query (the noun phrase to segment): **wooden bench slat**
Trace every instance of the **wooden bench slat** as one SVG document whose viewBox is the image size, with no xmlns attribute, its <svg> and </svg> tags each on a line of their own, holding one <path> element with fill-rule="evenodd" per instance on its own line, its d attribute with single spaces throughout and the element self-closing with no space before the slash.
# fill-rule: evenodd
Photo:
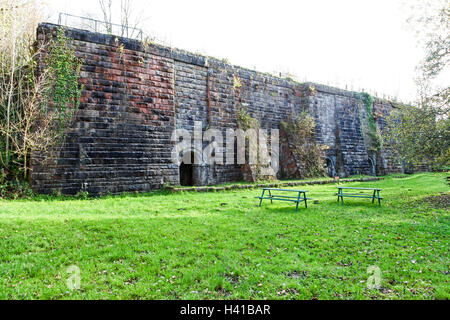
<svg viewBox="0 0 450 320">
<path fill-rule="evenodd" d="M 273 197 L 267 196 L 263 196 L 265 197 L 254 197 L 258 199 L 274 200 L 278 200 L 293 201 L 299 201 L 301 202 L 305 200 L 312 200 L 312 198 L 306 198 L 302 197 L 298 199 L 298 197 L 292 198 L 285 198 L 283 197 L 281 198 L 277 196 L 271 196 Z"/>
<path fill-rule="evenodd" d="M 357 198 L 372 199 L 372 204 L 375 200 L 379 200 L 378 201 L 379 206 L 381 206 L 381 201 L 384 198 L 380 196 L 381 188 L 369 188 L 347 187 L 337 187 L 338 191 L 339 192 L 334 195 L 338 197 L 338 203 L 340 200 L 343 205 L 344 203 L 344 198 L 350 197 L 351 198 Z M 373 194 L 370 194 L 362 192 L 358 193 L 354 193 L 344 192 L 346 190 L 361 190 L 373 192 Z"/>
<path fill-rule="evenodd" d="M 296 192 L 299 193 L 297 192 L 305 193 L 309 191 L 304 190 L 299 190 L 285 189 L 269 188 L 264 188 L 261 190 L 272 191 L 277 191 L 292 192 Z"/>
<path fill-rule="evenodd" d="M 278 197 L 287 198 L 296 199 L 299 197 L 297 196 L 289 196 L 277 195 L 273 194 L 270 196 L 274 197 Z"/>
<path fill-rule="evenodd" d="M 264 200 L 269 200 L 273 203 L 274 199 L 276 201 L 281 201 L 292 202 L 296 203 L 296 211 L 298 211 L 299 204 L 302 202 L 306 203 L 305 204 L 306 209 L 307 207 L 307 200 L 313 200 L 311 199 L 306 197 L 306 193 L 309 191 L 303 190 L 282 189 L 274 188 L 262 188 L 262 193 L 260 197 L 255 197 L 261 200 L 260 201 L 259 207 L 261 207 L 263 199 Z M 292 192 L 297 193 L 297 196 L 290 196 L 280 195 L 279 192 Z M 269 194 L 269 195 L 264 194 L 267 190 Z M 273 190 L 274 191 L 278 194 L 272 194 Z"/>
<path fill-rule="evenodd" d="M 378 191 L 382 191 L 382 189 L 376 188 L 365 188 L 349 187 L 337 187 L 335 188 L 342 189 L 346 189 L 361 190 L 365 190 Z"/>
<path fill-rule="evenodd" d="M 377 199 L 383 199 L 383 197 L 379 197 L 375 196 L 375 197 L 367 195 L 368 196 L 364 196 L 350 195 L 345 195 L 344 193 L 343 197 L 347 197 L 362 198 Z M 343 195 L 337 194 L 335 195 L 340 197 Z"/>
<path fill-rule="evenodd" d="M 281 201 L 296 202 L 304 202 L 305 200 L 305 198 L 300 198 L 299 200 L 295 199 L 296 200 L 292 199 L 278 198 L 273 197 L 275 198 L 269 198 L 263 197 L 265 198 L 260 197 L 256 197 L 259 199 L 268 200 L 277 200 Z M 310 200 L 312 199 L 306 198 L 306 200 Z"/>
<path fill-rule="evenodd" d="M 339 194 L 341 193 L 335 193 L 335 196 L 342 196 L 340 195 L 347 196 L 366 196 L 371 198 L 374 197 L 375 197 L 376 199 L 377 195 L 373 196 L 374 195 L 365 194 L 349 193 L 345 193 Z"/>
</svg>

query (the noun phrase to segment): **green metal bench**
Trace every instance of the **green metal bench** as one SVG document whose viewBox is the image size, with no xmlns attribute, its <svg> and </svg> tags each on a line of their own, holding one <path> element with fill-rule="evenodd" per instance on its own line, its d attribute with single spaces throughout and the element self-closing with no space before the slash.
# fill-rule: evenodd
<svg viewBox="0 0 450 320">
<path fill-rule="evenodd" d="M 360 198 L 365 198 L 372 199 L 372 203 L 374 203 L 377 198 L 379 206 L 381 206 L 381 200 L 383 199 L 380 195 L 380 191 L 381 193 L 382 189 L 376 188 L 365 188 L 345 187 L 337 187 L 339 192 L 334 195 L 338 196 L 337 202 L 341 201 L 342 205 L 344 204 L 343 198 L 345 197 Z M 373 191 L 372 195 L 368 194 L 354 193 L 347 193 L 349 192 L 344 193 L 344 190 L 354 190 L 369 191 Z"/>
<path fill-rule="evenodd" d="M 305 194 L 309 191 L 301 190 L 278 189 L 274 188 L 262 188 L 262 195 L 255 198 L 260 199 L 259 207 L 261 207 L 263 200 L 271 200 L 272 204 L 274 200 L 279 201 L 283 201 L 292 202 L 296 203 L 296 211 L 298 211 L 299 204 L 304 201 L 305 205 L 305 208 L 307 208 L 307 200 L 311 200 L 311 198 L 307 198 Z M 295 196 L 280 195 L 279 192 L 293 192 L 298 194 Z M 266 192 L 270 193 L 267 197 Z"/>
</svg>

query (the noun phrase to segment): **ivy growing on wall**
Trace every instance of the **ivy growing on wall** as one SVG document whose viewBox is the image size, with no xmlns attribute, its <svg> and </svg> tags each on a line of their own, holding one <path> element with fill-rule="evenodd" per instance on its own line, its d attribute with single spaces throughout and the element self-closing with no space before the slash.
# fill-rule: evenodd
<svg viewBox="0 0 450 320">
<path fill-rule="evenodd" d="M 80 75 L 81 63 L 80 59 L 75 56 L 73 49 L 70 48 L 71 39 L 65 36 L 64 29 L 60 28 L 55 39 L 51 40 L 49 46 L 50 49 L 45 59 L 45 64 L 47 67 L 47 80 L 49 84 L 43 91 L 42 100 L 42 109 L 49 107 L 55 112 L 56 116 L 57 133 L 59 137 L 62 137 L 79 105 L 81 94 L 83 88 L 79 84 L 78 80 Z"/>
<path fill-rule="evenodd" d="M 375 99 L 368 93 L 363 92 L 361 93 L 357 93 L 356 95 L 362 102 L 365 109 L 366 117 L 366 121 L 363 121 L 362 113 L 360 111 L 360 118 L 362 126 L 363 135 L 366 145 L 370 150 L 375 151 L 379 151 L 382 146 L 382 140 L 381 135 L 378 130 L 375 122 L 374 115 L 373 107 Z"/>
</svg>

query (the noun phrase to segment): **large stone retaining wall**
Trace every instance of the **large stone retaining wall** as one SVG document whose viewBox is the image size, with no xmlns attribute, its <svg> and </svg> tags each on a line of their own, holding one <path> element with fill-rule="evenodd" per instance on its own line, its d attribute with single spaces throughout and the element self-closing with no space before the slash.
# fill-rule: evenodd
<svg viewBox="0 0 450 320">
<path fill-rule="evenodd" d="M 365 144 L 361 130 L 365 117 L 363 103 L 356 93 L 312 83 L 301 83 L 227 64 L 223 61 L 153 44 L 143 46 L 139 41 L 74 29 L 66 29 L 66 35 L 73 39 L 72 45 L 82 64 L 80 83 L 84 86 L 79 113 L 64 147 L 55 162 L 44 166 L 35 163 L 32 174 L 32 186 L 37 192 L 48 193 L 56 191 L 69 194 L 85 191 L 94 194 L 153 190 L 166 184 L 175 185 L 180 184 L 180 169 L 170 158 L 174 142 L 170 139 L 174 128 L 192 131 L 196 121 L 201 121 L 203 130 L 214 128 L 224 130 L 237 127 L 236 108 L 245 108 L 251 116 L 258 119 L 263 129 L 278 129 L 281 122 L 293 118 L 303 110 L 309 111 L 316 119 L 316 137 L 318 142 L 329 146 L 327 157 L 330 173 L 342 176 L 376 173 L 383 174 L 402 170 L 390 157 L 389 150 L 370 151 Z M 207 185 L 242 180 L 242 168 L 237 165 L 207 165 L 203 163 L 194 166 L 194 185 Z M 280 177 L 294 177 L 299 174 L 288 143 L 282 136 Z M 373 108 L 377 126 L 381 129 L 385 126 L 385 117 L 393 107 L 390 102 L 376 99 Z M 50 24 L 41 24 L 38 29 L 38 40 L 44 41 L 55 34 L 59 26 Z"/>
</svg>

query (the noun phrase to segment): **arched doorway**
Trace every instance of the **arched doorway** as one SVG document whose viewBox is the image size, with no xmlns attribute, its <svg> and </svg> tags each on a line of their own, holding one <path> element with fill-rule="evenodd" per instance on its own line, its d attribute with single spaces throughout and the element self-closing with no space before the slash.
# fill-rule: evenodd
<svg viewBox="0 0 450 320">
<path fill-rule="evenodd" d="M 376 164 L 373 158 L 369 157 L 368 161 L 369 163 L 369 167 L 370 173 L 372 176 L 376 176 Z"/>
<path fill-rule="evenodd" d="M 190 151 L 190 161 L 183 160 L 180 165 L 179 167 L 180 183 L 181 186 L 193 186 L 193 173 L 194 153 Z"/>
<path fill-rule="evenodd" d="M 336 175 L 335 165 L 333 159 L 329 158 L 326 158 L 326 163 L 327 175 L 330 177 L 335 177 Z"/>
<path fill-rule="evenodd" d="M 207 177 L 207 172 L 208 166 L 205 165 L 202 154 L 195 150 L 191 150 L 184 153 L 186 155 L 180 164 L 179 169 L 180 185 L 185 186 L 199 186 L 208 184 Z"/>
</svg>

